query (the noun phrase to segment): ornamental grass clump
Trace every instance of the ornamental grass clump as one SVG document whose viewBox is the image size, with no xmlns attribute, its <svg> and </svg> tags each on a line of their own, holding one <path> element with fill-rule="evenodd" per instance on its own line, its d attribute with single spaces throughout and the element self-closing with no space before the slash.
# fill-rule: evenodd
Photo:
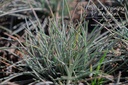
<svg viewBox="0 0 128 85">
<path fill-rule="evenodd" d="M 43 80 L 49 80 L 55 83 L 64 83 L 68 85 L 68 84 L 82 82 L 82 79 L 85 79 L 84 82 L 86 82 L 86 77 L 87 78 L 92 77 L 93 75 L 97 76 L 105 74 L 104 73 L 101 69 L 104 63 L 105 64 L 110 62 L 106 62 L 107 58 L 106 57 L 107 52 L 108 54 L 109 47 L 115 42 L 110 42 L 109 40 L 112 36 L 108 34 L 106 35 L 108 36 L 104 37 L 97 32 L 99 30 L 95 29 L 91 32 L 93 33 L 88 34 L 87 29 L 87 23 L 83 26 L 80 22 L 76 30 L 72 23 L 71 24 L 67 26 L 64 22 L 61 26 L 61 23 L 57 23 L 55 19 L 49 19 L 49 35 L 45 34 L 43 29 L 35 27 L 35 29 L 34 34 L 30 29 L 29 31 L 30 27 L 26 28 L 26 33 L 25 37 L 26 42 L 24 43 L 24 47 L 27 53 L 25 54 L 24 55 L 24 59 L 30 68 L 37 77 L 38 79 Z M 33 23 L 33 27 L 35 26 Z"/>
</svg>

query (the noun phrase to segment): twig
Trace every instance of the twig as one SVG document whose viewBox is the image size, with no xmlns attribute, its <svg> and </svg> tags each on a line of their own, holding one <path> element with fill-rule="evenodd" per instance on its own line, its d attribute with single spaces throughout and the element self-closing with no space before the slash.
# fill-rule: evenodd
<svg viewBox="0 0 128 85">
<path fill-rule="evenodd" d="M 119 71 L 119 73 L 116 85 L 119 85 L 120 83 L 119 84 L 121 76 L 121 71 Z"/>
</svg>

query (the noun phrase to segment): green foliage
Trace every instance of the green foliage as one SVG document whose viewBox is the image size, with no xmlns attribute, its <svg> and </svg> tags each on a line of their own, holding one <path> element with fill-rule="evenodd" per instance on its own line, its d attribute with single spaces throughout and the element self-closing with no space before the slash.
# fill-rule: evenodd
<svg viewBox="0 0 128 85">
<path fill-rule="evenodd" d="M 96 75 L 97 77 L 100 72 L 101 66 L 104 61 L 105 57 L 106 57 L 106 53 L 104 53 L 104 54 L 100 60 L 99 59 L 99 63 L 96 69 L 97 73 L 93 76 L 95 77 Z M 99 78 L 97 79 L 97 78 L 91 81 L 91 85 L 101 85 L 103 82 L 103 78 Z M 92 70 L 91 69 L 91 71 L 92 71 Z"/>
<path fill-rule="evenodd" d="M 29 54 L 27 55 L 23 55 L 25 56 L 24 59 L 28 65 L 39 79 L 43 79 L 47 80 L 49 79 L 53 81 L 54 81 L 54 83 L 60 82 L 68 84 L 73 83 L 75 84 L 76 83 L 82 79 L 83 77 L 85 78 L 91 74 L 92 73 L 97 74 L 95 73 L 99 72 L 102 67 L 103 62 L 104 64 L 107 49 L 105 48 L 107 47 L 102 47 L 105 42 L 103 42 L 107 39 L 103 37 L 100 37 L 98 33 L 95 35 L 93 35 L 93 34 L 98 31 L 93 31 L 93 33 L 89 35 L 87 32 L 87 28 L 85 28 L 87 24 L 86 22 L 85 27 L 80 23 L 79 24 L 78 29 L 75 29 L 73 25 L 73 24 L 67 27 L 67 26 L 64 22 L 62 26 L 61 23 L 58 23 L 54 20 L 50 19 L 50 26 L 49 30 L 50 34 L 49 36 L 45 34 L 41 27 L 39 30 L 36 28 L 35 27 L 37 35 L 35 35 L 29 30 L 27 30 L 25 46 L 26 52 Z M 92 68 L 97 70 L 94 70 L 90 71 L 90 65 L 92 65 Z"/>
</svg>

